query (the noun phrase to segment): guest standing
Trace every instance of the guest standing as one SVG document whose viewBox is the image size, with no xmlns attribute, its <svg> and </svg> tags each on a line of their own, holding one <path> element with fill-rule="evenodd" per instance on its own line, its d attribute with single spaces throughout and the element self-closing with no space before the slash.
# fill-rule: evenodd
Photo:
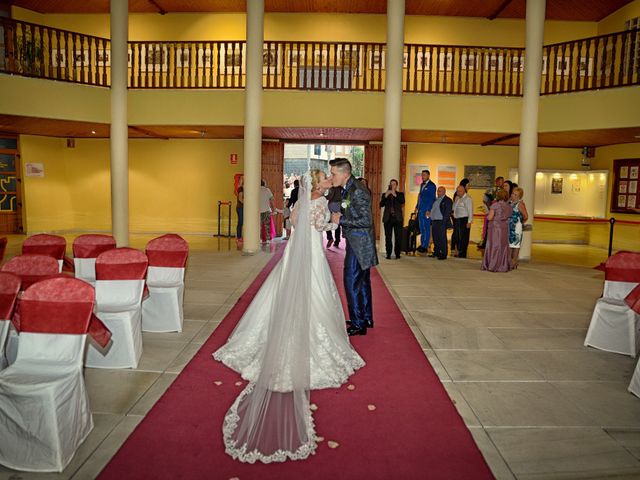
<svg viewBox="0 0 640 480">
<path fill-rule="evenodd" d="M 448 254 L 448 244 L 446 235 L 447 229 L 451 227 L 452 200 L 447 196 L 445 187 L 441 186 L 437 188 L 437 197 L 432 206 L 431 215 L 431 221 L 434 246 L 434 252 L 432 256 L 442 260 L 446 259 Z"/>
<path fill-rule="evenodd" d="M 486 247 L 482 265 L 482 270 L 487 270 L 495 272 L 505 272 L 510 270 L 509 231 L 509 220 L 512 214 L 512 208 L 507 202 L 508 198 L 508 194 L 506 190 L 500 189 L 496 194 L 496 201 L 491 205 L 487 218 L 487 236 Z"/>
<path fill-rule="evenodd" d="M 458 258 L 466 258 L 470 235 L 470 231 L 473 219 L 473 202 L 471 198 L 465 190 L 464 186 L 461 185 L 457 187 L 456 196 L 453 205 L 454 229 L 453 235 L 457 242 L 456 246 L 452 244 L 452 249 L 456 249 Z"/>
<path fill-rule="evenodd" d="M 511 266 L 513 269 L 517 268 L 519 255 L 523 232 L 523 226 L 528 219 L 528 214 L 525 203 L 522 199 L 524 193 L 522 187 L 514 187 L 511 197 L 512 214 L 509 223 L 509 246 L 511 250 Z"/>
<path fill-rule="evenodd" d="M 385 233 L 386 259 L 390 259 L 392 251 L 395 251 L 395 258 L 400 259 L 403 219 L 403 208 L 405 201 L 404 193 L 398 190 L 398 180 L 392 179 L 389 184 L 388 190 L 381 197 L 380 208 L 384 208 L 383 215 L 383 221 Z"/>
<path fill-rule="evenodd" d="M 496 200 L 496 195 L 498 191 L 503 189 L 504 181 L 504 177 L 500 176 L 496 178 L 494 187 L 488 188 L 483 196 L 483 202 L 486 208 L 486 213 L 488 214 L 491 206 Z M 489 217 L 485 216 L 482 233 L 482 239 L 478 246 L 479 249 L 484 249 L 486 245 L 487 236 L 488 218 Z"/>
<path fill-rule="evenodd" d="M 243 226 L 243 203 L 244 199 L 243 182 L 243 176 L 240 176 L 239 179 L 238 188 L 236 194 L 237 199 L 236 208 L 237 217 L 238 217 L 236 238 L 238 242 L 242 242 L 243 238 L 242 236 Z"/>
<path fill-rule="evenodd" d="M 273 195 L 270 189 L 266 186 L 266 182 L 262 179 L 261 183 L 260 198 L 260 215 L 261 225 L 264 230 L 265 235 L 264 240 L 268 244 L 271 239 L 271 217 L 272 213 L 275 209 Z"/>
<path fill-rule="evenodd" d="M 451 238 L 451 252 L 452 256 L 458 256 L 458 242 L 459 244 L 458 232 L 455 227 L 455 216 L 453 221 L 454 227 Z M 469 179 L 463 178 L 458 185 L 464 187 L 465 194 L 469 190 L 470 183 Z M 453 199 L 454 205 L 455 209 L 455 203 L 458 196 L 458 189 L 456 188 Z"/>
<path fill-rule="evenodd" d="M 421 238 L 421 244 L 417 249 L 418 252 L 424 253 L 428 251 L 431 226 L 431 220 L 430 218 L 432 206 L 436 198 L 436 184 L 430 180 L 430 174 L 429 170 L 422 170 L 422 182 L 418 196 L 418 201 L 415 210 L 418 219 Z"/>
</svg>

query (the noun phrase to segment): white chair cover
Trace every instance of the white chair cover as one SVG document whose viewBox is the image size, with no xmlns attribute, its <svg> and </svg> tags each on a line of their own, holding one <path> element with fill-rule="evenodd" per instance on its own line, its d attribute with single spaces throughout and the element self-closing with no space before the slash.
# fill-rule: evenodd
<svg viewBox="0 0 640 480">
<path fill-rule="evenodd" d="M 94 285 L 96 280 L 95 267 L 96 258 L 74 258 L 74 267 L 75 277 L 88 283 Z"/>
<path fill-rule="evenodd" d="M 95 368 L 136 368 L 138 364 L 143 351 L 141 325 L 141 303 L 144 287 L 144 280 L 97 280 L 95 285 L 96 291 L 96 314 L 112 333 L 112 340 L 109 345 L 103 348 L 92 343 L 87 347 L 85 366 Z"/>
<path fill-rule="evenodd" d="M 21 332 L 17 361 L 0 374 L 0 463 L 11 469 L 42 472 L 61 472 L 72 459 L 78 446 L 83 442 L 93 428 L 93 424 L 84 383 L 82 369 L 82 359 L 87 335 L 64 335 Z"/>
<path fill-rule="evenodd" d="M 167 234 L 150 241 L 145 249 L 149 260 L 149 267 L 147 273 L 147 284 L 150 295 L 142 303 L 142 323 L 143 331 L 156 332 L 181 332 L 183 327 L 183 313 L 184 279 L 185 267 L 188 255 L 188 244 L 184 239 L 175 234 Z"/>
<path fill-rule="evenodd" d="M 2 320 L 0 318 L 0 370 L 1 370 L 7 367 L 9 363 L 6 357 L 6 347 L 9 331 L 10 320 L 6 319 Z"/>
<path fill-rule="evenodd" d="M 107 327 L 112 332 L 111 343 L 104 347 L 100 347 L 91 343 L 87 349 L 85 363 L 87 367 L 100 368 L 136 368 L 142 355 L 141 306 L 145 283 L 144 279 L 148 262 L 145 253 L 129 248 L 116 248 L 100 254 L 96 261 L 96 315 Z"/>
<path fill-rule="evenodd" d="M 181 332 L 183 327 L 184 268 L 162 267 L 153 267 L 148 267 L 147 282 L 150 296 L 142 304 L 142 331 L 157 332 Z"/>
<path fill-rule="evenodd" d="M 42 472 L 60 472 L 69 464 L 77 449 L 93 428 L 93 424 L 83 377 L 82 364 L 86 341 L 86 333 L 93 329 L 91 315 L 94 303 L 94 291 L 84 283 L 71 278 L 57 278 L 40 282 L 26 291 L 20 305 L 20 342 L 15 363 L 0 373 L 0 463 L 12 469 Z M 97 321 L 95 333 L 97 339 L 103 333 L 102 342 L 108 340 L 108 333 Z"/>
<path fill-rule="evenodd" d="M 638 361 L 628 389 L 628 391 L 632 393 L 638 397 L 640 397 L 640 361 Z"/>
<path fill-rule="evenodd" d="M 638 284 L 637 282 L 617 281 L 605 280 L 603 294 L 603 298 L 609 298 L 622 300 L 626 298 L 627 296 Z"/>
<path fill-rule="evenodd" d="M 628 355 L 635 357 L 640 349 L 640 315 L 636 314 L 623 300 L 602 298 L 596 304 L 584 344 L 601 350 Z"/>
</svg>

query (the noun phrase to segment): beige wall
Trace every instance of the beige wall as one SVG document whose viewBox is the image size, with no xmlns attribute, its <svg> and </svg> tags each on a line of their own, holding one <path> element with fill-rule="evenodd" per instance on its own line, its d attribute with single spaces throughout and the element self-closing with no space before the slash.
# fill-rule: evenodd
<svg viewBox="0 0 640 480">
<path fill-rule="evenodd" d="M 615 32 L 622 31 L 624 30 L 624 25 L 627 20 L 637 17 L 640 17 L 640 0 L 635 0 L 631 2 L 605 18 L 598 23 L 598 35 L 602 35 Z"/>
</svg>

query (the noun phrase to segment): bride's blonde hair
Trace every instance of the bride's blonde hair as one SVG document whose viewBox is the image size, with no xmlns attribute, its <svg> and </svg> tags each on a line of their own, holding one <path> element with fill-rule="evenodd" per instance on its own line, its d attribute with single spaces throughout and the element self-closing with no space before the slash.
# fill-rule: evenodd
<svg viewBox="0 0 640 480">
<path fill-rule="evenodd" d="M 315 169 L 310 171 L 311 182 L 312 186 L 312 191 L 318 190 L 317 189 L 319 184 L 321 180 L 321 175 L 324 175 L 326 178 L 326 174 L 323 170 L 317 169 Z"/>
</svg>

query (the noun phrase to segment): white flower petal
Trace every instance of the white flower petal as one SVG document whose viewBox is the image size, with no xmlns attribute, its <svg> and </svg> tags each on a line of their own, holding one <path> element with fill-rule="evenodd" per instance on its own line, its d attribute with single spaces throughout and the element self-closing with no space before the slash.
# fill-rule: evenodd
<svg viewBox="0 0 640 480">
<path fill-rule="evenodd" d="M 214 383 L 216 386 L 220 386 L 224 383 L 221 381 L 214 381 Z"/>
<path fill-rule="evenodd" d="M 240 386 L 243 384 L 241 383 L 243 382 L 239 381 L 235 383 L 236 386 Z"/>
<path fill-rule="evenodd" d="M 376 410 L 376 406 L 372 404 L 369 404 L 368 407 L 367 407 L 369 411 L 372 411 Z"/>
<path fill-rule="evenodd" d="M 327 443 L 328 447 L 334 449 L 339 447 L 339 443 L 334 441 L 328 441 Z"/>
<path fill-rule="evenodd" d="M 326 439 L 325 438 L 321 436 L 317 436 L 316 439 L 317 442 L 322 442 Z"/>
<path fill-rule="evenodd" d="M 351 391 L 355 390 L 356 389 L 355 385 L 351 384 L 347 386 L 347 389 Z"/>
<path fill-rule="evenodd" d="M 314 411 L 318 410 L 318 406 L 317 405 L 312 403 L 311 405 L 310 403 L 310 408 L 313 412 Z"/>
</svg>

